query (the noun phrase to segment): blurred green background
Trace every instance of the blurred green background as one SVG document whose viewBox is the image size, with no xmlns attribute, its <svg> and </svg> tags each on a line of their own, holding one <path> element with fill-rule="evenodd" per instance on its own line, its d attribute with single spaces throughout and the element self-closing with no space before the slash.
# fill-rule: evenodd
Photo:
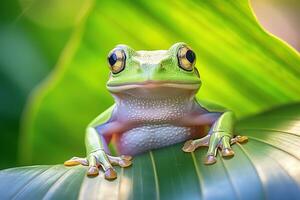
<svg viewBox="0 0 300 200">
<path fill-rule="evenodd" d="M 241 117 L 262 111 L 273 106 L 300 100 L 300 62 L 298 53 L 267 33 L 259 26 L 252 13 L 247 1 L 174 1 L 170 2 L 166 1 L 109 1 L 105 2 L 88 0 L 14 0 L 1 2 L 0 13 L 0 93 L 1 97 L 0 112 L 1 143 L 0 150 L 0 168 L 4 168 L 27 164 L 51 164 L 60 162 L 72 156 L 84 156 L 83 134 L 85 125 L 113 102 L 109 94 L 104 88 L 109 72 L 106 66 L 106 55 L 116 44 L 125 43 L 136 49 L 168 49 L 174 42 L 183 41 L 189 44 L 196 51 L 198 58 L 198 67 L 204 83 L 199 96 L 216 102 L 232 109 Z M 285 40 L 296 49 L 300 49 L 299 27 L 297 23 L 300 3 L 296 1 L 263 0 L 263 1 L 254 0 L 250 2 L 261 24 L 269 31 Z"/>
</svg>

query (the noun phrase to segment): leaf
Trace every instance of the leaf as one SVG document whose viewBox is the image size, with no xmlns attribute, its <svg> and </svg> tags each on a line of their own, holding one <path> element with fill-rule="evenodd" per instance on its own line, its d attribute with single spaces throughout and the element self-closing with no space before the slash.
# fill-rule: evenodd
<svg viewBox="0 0 300 200">
<path fill-rule="evenodd" d="M 132 166 L 126 169 L 117 167 L 118 177 L 114 182 L 105 180 L 102 171 L 98 177 L 90 178 L 85 175 L 87 168 L 82 166 L 70 167 L 65 167 L 61 165 L 48 166 L 34 166 L 8 169 L 0 171 L 0 199 L 78 199 L 124 199 L 243 199 L 298 199 L 300 190 L 300 104 L 292 104 L 256 116 L 244 119 L 237 124 L 236 132 L 248 136 L 250 140 L 245 144 L 238 144 L 232 145 L 236 155 L 230 159 L 224 159 L 218 155 L 216 164 L 208 166 L 204 165 L 203 161 L 206 154 L 207 148 L 201 148 L 192 153 L 185 153 L 181 150 L 182 144 L 178 144 L 173 146 L 157 150 L 135 157 Z"/>
<path fill-rule="evenodd" d="M 197 55 L 197 63 L 202 79 L 203 85 L 198 95 L 203 99 L 215 102 L 236 112 L 239 117 L 244 117 L 261 111 L 276 105 L 300 100 L 300 63 L 299 54 L 282 42 L 264 31 L 257 22 L 246 0 L 239 1 L 175 1 L 171 3 L 167 1 L 127 1 L 120 3 L 116 1 L 86 1 L 79 15 L 73 34 L 61 55 L 54 72 L 35 92 L 29 102 L 23 120 L 23 132 L 20 142 L 21 146 L 20 156 L 24 164 L 52 164 L 63 161 L 72 156 L 85 156 L 83 141 L 85 127 L 92 119 L 112 104 L 113 100 L 105 86 L 109 72 L 106 59 L 107 54 L 117 43 L 125 43 L 137 50 L 167 49 L 176 42 L 183 41 L 189 44 L 195 51 Z"/>
</svg>

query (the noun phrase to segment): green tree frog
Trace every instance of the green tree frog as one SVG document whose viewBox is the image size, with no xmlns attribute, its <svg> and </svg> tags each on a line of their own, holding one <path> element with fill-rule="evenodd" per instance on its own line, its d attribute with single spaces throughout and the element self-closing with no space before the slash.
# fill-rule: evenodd
<svg viewBox="0 0 300 200">
<path fill-rule="evenodd" d="M 242 136 L 233 137 L 235 117 L 233 112 L 228 110 L 215 111 L 211 105 L 203 103 L 195 96 L 201 85 L 200 74 L 195 66 L 196 56 L 193 50 L 184 43 L 176 43 L 168 50 L 144 51 L 136 51 L 125 45 L 118 45 L 108 54 L 108 62 L 111 72 L 107 84 L 107 88 L 115 100 L 115 104 L 94 119 L 87 127 L 85 141 L 87 154 L 86 158 L 74 157 L 63 164 L 67 166 L 82 164 L 88 166 L 87 175 L 92 176 L 98 175 L 100 166 L 104 171 L 105 179 L 114 179 L 118 176 L 112 165 L 118 165 L 122 167 L 127 167 L 131 165 L 132 156 L 151 150 L 186 141 L 182 149 L 186 152 L 192 152 L 199 147 L 208 145 L 208 151 L 204 164 L 212 164 L 216 162 L 216 156 L 219 148 L 222 156 L 234 156 L 231 144 L 248 140 Z M 116 142 L 116 148 L 120 156 L 113 156 L 109 155 L 108 145 L 113 137 Z M 207 134 L 206 127 L 211 127 Z"/>
</svg>

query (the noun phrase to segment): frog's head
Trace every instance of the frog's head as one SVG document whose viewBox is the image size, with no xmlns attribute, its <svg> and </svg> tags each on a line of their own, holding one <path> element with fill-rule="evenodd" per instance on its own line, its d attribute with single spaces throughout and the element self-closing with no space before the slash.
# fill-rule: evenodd
<svg viewBox="0 0 300 200">
<path fill-rule="evenodd" d="M 108 90 L 114 95 L 118 95 L 127 94 L 140 97 L 143 96 L 153 97 L 162 96 L 183 95 L 187 93 L 193 95 L 197 92 L 201 85 L 200 77 L 197 68 L 195 67 L 196 57 L 192 49 L 184 43 L 176 43 L 168 50 L 144 51 L 135 51 L 131 48 L 125 45 L 118 45 L 108 54 L 108 62 L 110 67 L 111 73 L 110 77 L 107 83 Z"/>
</svg>

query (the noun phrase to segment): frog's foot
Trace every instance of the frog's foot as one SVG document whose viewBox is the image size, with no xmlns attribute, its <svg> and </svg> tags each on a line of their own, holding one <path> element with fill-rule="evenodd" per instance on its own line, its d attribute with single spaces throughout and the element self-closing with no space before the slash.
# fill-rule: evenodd
<svg viewBox="0 0 300 200">
<path fill-rule="evenodd" d="M 212 133 L 210 138 L 209 147 L 206 158 L 204 162 L 204 163 L 208 165 L 213 164 L 216 162 L 216 157 L 218 148 L 221 149 L 221 155 L 224 157 L 230 157 L 234 156 L 234 152 L 231 147 L 232 144 L 237 143 L 242 143 L 247 141 L 249 139 L 245 136 L 238 136 L 231 138 L 233 137 L 229 134 L 225 132 L 214 132 L 216 133 Z"/>
<path fill-rule="evenodd" d="M 193 140 L 188 140 L 184 145 L 182 149 L 185 152 L 192 152 L 196 150 L 198 148 L 204 146 L 209 146 L 208 152 L 205 160 L 204 163 L 210 165 L 208 164 L 213 164 L 216 162 L 216 158 L 217 150 L 221 148 L 221 153 L 223 157 L 230 157 L 234 156 L 234 152 L 231 147 L 232 144 L 237 143 L 242 143 L 247 141 L 249 139 L 245 136 L 237 136 L 232 138 L 230 135 L 224 132 L 217 132 L 199 139 Z"/>
<path fill-rule="evenodd" d="M 117 165 L 121 167 L 127 167 L 131 165 L 132 163 L 132 157 L 130 156 L 125 156 L 123 155 L 119 157 L 116 157 L 108 155 L 102 150 L 98 150 L 89 154 L 90 155 L 86 158 L 73 157 L 73 158 L 64 162 L 65 167 L 66 166 L 73 166 L 78 165 L 80 164 L 85 166 L 89 166 L 87 173 L 88 176 L 97 176 L 99 173 L 99 167 L 101 167 L 104 171 L 104 175 L 105 179 L 111 180 L 116 178 L 117 174 L 112 165 Z"/>
</svg>

